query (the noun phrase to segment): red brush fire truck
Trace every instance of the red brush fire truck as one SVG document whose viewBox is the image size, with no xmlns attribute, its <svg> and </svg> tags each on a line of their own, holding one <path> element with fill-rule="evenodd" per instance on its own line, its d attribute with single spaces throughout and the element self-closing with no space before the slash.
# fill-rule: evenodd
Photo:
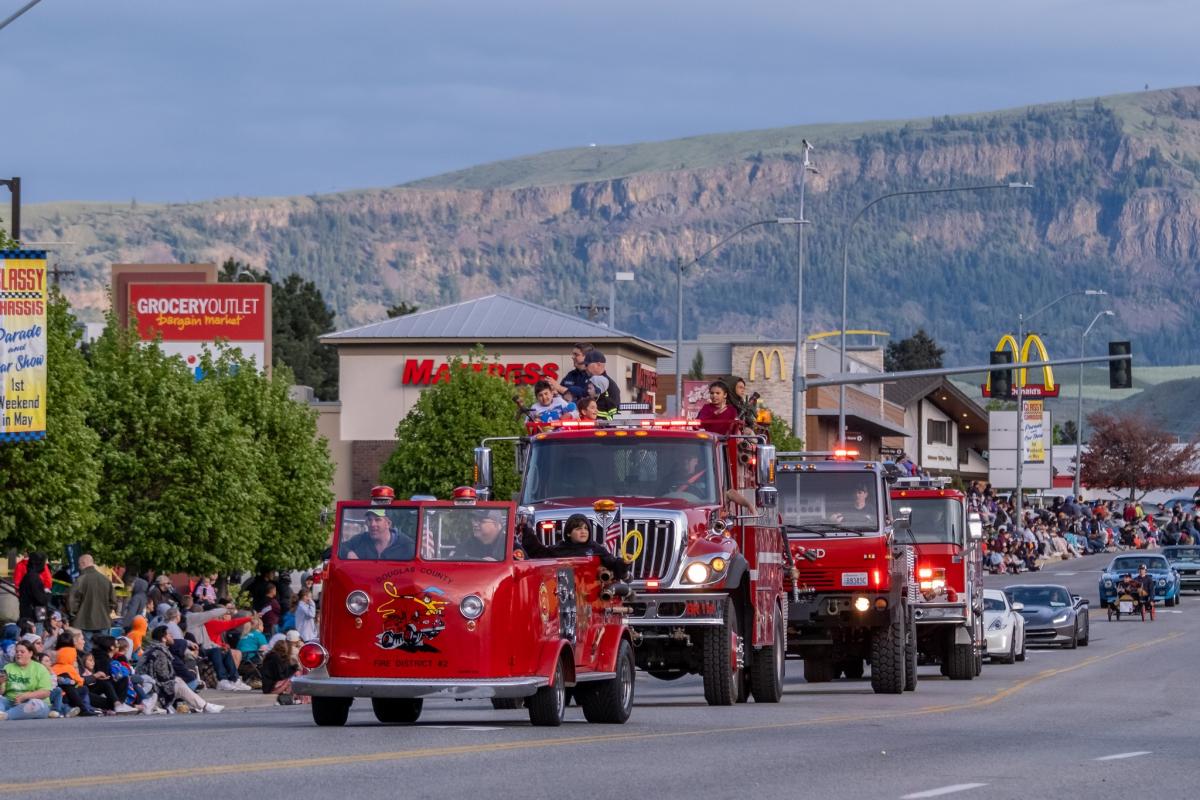
<svg viewBox="0 0 1200 800">
<path fill-rule="evenodd" d="M 919 654 L 930 663 L 940 663 L 942 675 L 958 680 L 970 680 L 980 673 L 984 646 L 982 583 L 982 522 L 978 514 L 968 514 L 965 494 L 948 487 L 949 479 L 901 477 L 894 482 L 890 498 L 899 515 L 909 519 L 910 542 L 915 552 L 915 565 L 918 591 L 913 600 Z"/>
<path fill-rule="evenodd" d="M 520 559 L 514 557 L 515 506 L 511 503 L 477 502 L 474 488 L 456 489 L 454 501 L 396 501 L 390 487 L 376 487 L 370 501 L 339 502 L 335 540 L 324 583 L 319 640 L 303 645 L 297 657 L 308 672 L 292 679 L 294 692 L 312 696 L 312 714 L 317 725 L 344 725 L 354 698 L 370 698 L 375 717 L 385 723 L 415 723 L 427 698 L 490 698 L 498 709 L 506 701 L 523 697 L 534 725 L 560 725 L 570 687 L 589 722 L 624 723 L 633 705 L 635 669 L 632 642 L 620 596 L 596 558 Z"/>
<path fill-rule="evenodd" d="M 912 551 L 895 534 L 886 473 L 880 463 L 845 460 L 857 456 L 852 450 L 829 453 L 783 453 L 778 464 L 779 509 L 798 574 L 788 613 L 788 651 L 803 658 L 805 679 L 810 682 L 825 682 L 837 677 L 862 678 L 866 661 L 871 666 L 871 684 L 876 693 L 898 693 L 916 688 L 917 648 L 911 605 Z"/>
<path fill-rule="evenodd" d="M 545 544 L 561 540 L 564 521 L 575 512 L 585 514 L 592 522 L 593 538 L 630 563 L 635 597 L 629 619 L 638 666 L 664 681 L 700 672 L 707 702 L 723 706 L 754 697 L 757 702 L 779 702 L 783 688 L 786 614 L 784 580 L 788 553 L 777 522 L 773 482 L 774 450 L 760 435 L 717 435 L 699 429 L 697 421 L 632 415 L 598 423 L 570 420 L 530 426 L 531 434 L 516 440 L 518 467 L 523 476 L 519 509 Z M 492 439 L 476 449 L 477 488 L 491 488 Z"/>
</svg>

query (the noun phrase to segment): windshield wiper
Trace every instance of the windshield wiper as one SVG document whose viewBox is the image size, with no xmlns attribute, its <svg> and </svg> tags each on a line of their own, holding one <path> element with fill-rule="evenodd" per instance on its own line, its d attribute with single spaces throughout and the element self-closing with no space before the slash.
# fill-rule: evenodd
<svg viewBox="0 0 1200 800">
<path fill-rule="evenodd" d="M 785 531 L 792 531 L 804 533 L 814 533 L 823 537 L 827 536 L 829 532 L 838 532 L 851 533 L 860 535 L 866 532 L 862 530 L 841 525 L 835 523 L 819 522 L 807 522 L 809 523 L 793 524 L 789 523 L 784 525 Z"/>
</svg>

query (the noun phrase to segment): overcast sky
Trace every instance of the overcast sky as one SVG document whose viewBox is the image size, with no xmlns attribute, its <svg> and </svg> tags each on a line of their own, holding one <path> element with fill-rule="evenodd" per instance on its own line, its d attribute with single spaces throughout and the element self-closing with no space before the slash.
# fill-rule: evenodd
<svg viewBox="0 0 1200 800">
<path fill-rule="evenodd" d="M 1198 83 L 1195 36 L 1200 27 L 1200 5 L 1193 0 L 843 0 L 839 4 L 798 0 L 608 0 L 598 3 L 539 0 L 45 0 L 0 33 L 0 175 L 22 175 L 27 202 L 70 199 L 181 201 L 231 195 L 299 194 L 388 185 L 511 156 L 592 143 L 621 143 L 814 122 L 919 117 Z M 17 9 L 25 0 L 0 0 L 0 17 Z"/>
</svg>

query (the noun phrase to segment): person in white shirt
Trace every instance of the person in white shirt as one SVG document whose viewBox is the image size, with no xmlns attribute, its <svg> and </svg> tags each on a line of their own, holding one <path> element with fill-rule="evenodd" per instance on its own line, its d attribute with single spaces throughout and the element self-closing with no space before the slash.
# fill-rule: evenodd
<svg viewBox="0 0 1200 800">
<path fill-rule="evenodd" d="M 577 417 L 573 403 L 569 404 L 560 396 L 556 395 L 549 381 L 541 380 L 536 383 L 534 389 L 536 401 L 532 406 L 532 410 L 537 419 L 543 422 L 548 422 L 558 419 L 573 419 Z"/>
</svg>

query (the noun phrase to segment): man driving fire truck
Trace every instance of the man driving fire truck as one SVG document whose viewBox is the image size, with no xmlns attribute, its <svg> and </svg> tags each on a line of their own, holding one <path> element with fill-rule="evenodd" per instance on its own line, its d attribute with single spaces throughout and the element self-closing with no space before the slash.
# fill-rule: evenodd
<svg viewBox="0 0 1200 800">
<path fill-rule="evenodd" d="M 874 527 L 876 523 L 876 510 L 872 502 L 870 484 L 864 481 L 856 484 L 852 506 L 844 512 L 835 512 L 830 517 L 835 523 L 856 526 L 865 526 Z"/>
<path fill-rule="evenodd" d="M 399 529 L 398 524 L 400 520 L 391 518 L 388 509 L 378 508 L 366 509 L 365 516 L 366 531 L 344 542 L 340 551 L 340 557 L 347 559 L 380 560 L 411 560 L 415 552 L 415 540 L 411 535 Z M 391 515 L 409 514 L 407 509 L 393 509 Z M 415 518 L 415 510 L 410 513 Z"/>
</svg>

